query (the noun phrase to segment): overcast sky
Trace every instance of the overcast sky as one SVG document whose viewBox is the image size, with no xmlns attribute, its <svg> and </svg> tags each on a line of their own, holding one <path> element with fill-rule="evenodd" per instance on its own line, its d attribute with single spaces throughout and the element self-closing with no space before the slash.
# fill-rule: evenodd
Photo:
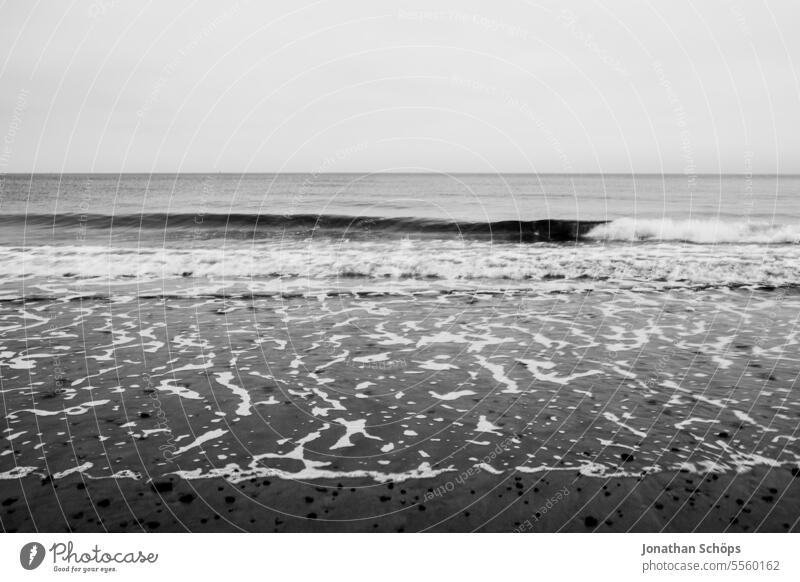
<svg viewBox="0 0 800 582">
<path fill-rule="evenodd" d="M 580 2 L 563 9 L 563 2 L 369 1 L 169 2 L 107 0 L 30 2 L 21 0 L 2 4 L 0 15 L 0 172 L 374 171 L 800 173 L 800 84 L 798 77 L 800 5 L 794 0 L 767 2 L 758 1 Z"/>
</svg>

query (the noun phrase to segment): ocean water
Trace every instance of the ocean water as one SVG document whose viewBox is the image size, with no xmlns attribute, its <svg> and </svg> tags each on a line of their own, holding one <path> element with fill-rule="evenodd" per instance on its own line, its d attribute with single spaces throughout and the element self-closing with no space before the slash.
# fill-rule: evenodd
<svg viewBox="0 0 800 582">
<path fill-rule="evenodd" d="M 10 495 L 20 481 L 30 507 L 48 507 L 49 481 L 100 483 L 105 479 L 135 483 L 165 480 L 224 483 L 237 488 L 262 478 L 294 481 L 296 495 L 264 496 L 280 515 L 315 516 L 372 523 L 368 488 L 399 483 L 429 491 L 455 486 L 448 505 L 425 496 L 427 528 L 454 507 L 475 512 L 474 501 L 486 494 L 509 511 L 531 511 L 489 490 L 511 475 L 531 481 L 562 475 L 570 487 L 585 478 L 679 480 L 673 491 L 692 493 L 686 473 L 739 475 L 760 468 L 792 477 L 800 466 L 797 390 L 800 296 L 800 178 L 647 176 L 185 175 L 177 176 L 6 176 L 0 223 L 0 413 L 7 423 L 0 451 L 0 494 Z M 312 507 L 303 498 L 318 497 L 320 482 L 349 488 L 356 502 Z M 769 512 L 781 516 L 796 497 L 791 493 L 756 507 L 751 516 L 723 515 L 758 525 Z M 381 495 L 380 523 L 413 504 Z M 754 497 L 752 480 L 737 478 L 730 499 Z M 132 523 L 120 496 L 108 508 L 114 523 Z M 20 511 L 1 515 L 13 528 L 32 529 Z M 656 503 L 661 486 L 631 499 L 638 505 Z M 37 527 L 54 528 L 60 517 L 48 514 Z M 70 527 L 92 529 L 100 526 L 71 518 Z M 667 524 L 673 515 L 668 507 L 652 523 Z M 478 472 L 487 480 L 453 485 Z"/>
<path fill-rule="evenodd" d="M 0 236 L 0 287 L 7 296 L 71 293 L 77 284 L 85 293 L 93 287 L 108 290 L 134 282 L 147 288 L 179 293 L 219 293 L 330 292 L 355 289 L 394 292 L 424 289 L 509 289 L 525 291 L 606 287 L 736 286 L 747 285 L 785 286 L 797 283 L 800 266 L 800 176 L 765 176 L 316 174 L 180 175 L 12 175 L 4 176 Z"/>
</svg>

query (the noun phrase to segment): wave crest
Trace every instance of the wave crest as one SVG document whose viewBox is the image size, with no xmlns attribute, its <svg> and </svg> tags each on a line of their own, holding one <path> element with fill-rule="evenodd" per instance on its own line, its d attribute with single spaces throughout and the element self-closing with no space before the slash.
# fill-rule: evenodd
<svg viewBox="0 0 800 582">
<path fill-rule="evenodd" d="M 585 239 L 597 240 L 635 242 L 646 241 L 663 241 L 686 242 L 701 244 L 734 243 L 777 244 L 800 244 L 800 225 L 784 225 L 765 223 L 741 222 L 726 222 L 714 220 L 633 219 L 624 218 L 595 226 L 585 234 Z"/>
</svg>

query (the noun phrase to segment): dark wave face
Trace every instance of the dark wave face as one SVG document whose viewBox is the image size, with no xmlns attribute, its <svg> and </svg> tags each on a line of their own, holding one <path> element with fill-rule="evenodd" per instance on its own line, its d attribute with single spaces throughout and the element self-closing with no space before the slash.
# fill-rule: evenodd
<svg viewBox="0 0 800 582">
<path fill-rule="evenodd" d="M 206 240 L 215 239 L 271 238 L 275 237 L 306 238 L 312 236 L 352 239 L 394 237 L 429 237 L 445 239 L 457 238 L 517 242 L 576 242 L 582 240 L 588 232 L 607 221 L 585 221 L 549 219 L 530 221 L 509 220 L 490 222 L 462 222 L 413 218 L 401 218 L 303 214 L 297 215 L 253 214 L 240 213 L 224 214 L 176 214 L 152 213 L 112 215 L 93 214 L 27 215 L 8 215 L 0 218 L 0 226 L 18 236 L 22 234 L 34 239 L 69 239 L 77 233 L 88 238 L 99 238 L 113 234 L 145 239 L 159 235 L 161 239 L 184 239 L 198 237 Z"/>
<path fill-rule="evenodd" d="M 783 224 L 743 221 L 649 219 L 581 220 L 547 219 L 527 221 L 505 220 L 487 222 L 442 220 L 405 217 L 387 217 L 298 214 L 290 215 L 234 213 L 187 214 L 145 213 L 141 214 L 57 214 L 8 215 L 0 217 L 0 242 L 7 244 L 53 244 L 75 242 L 113 243 L 162 244 L 167 241 L 239 241 L 273 239 L 291 240 L 312 238 L 349 240 L 347 241 L 398 239 L 477 240 L 513 243 L 640 242 L 684 242 L 702 244 L 742 243 L 747 244 L 800 244 L 800 224 Z"/>
</svg>

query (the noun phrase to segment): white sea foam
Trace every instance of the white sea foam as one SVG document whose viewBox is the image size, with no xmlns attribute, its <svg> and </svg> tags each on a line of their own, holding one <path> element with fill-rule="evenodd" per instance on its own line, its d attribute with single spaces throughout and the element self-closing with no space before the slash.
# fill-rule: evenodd
<svg viewBox="0 0 800 582">
<path fill-rule="evenodd" d="M 109 400 L 98 400 L 94 401 L 89 401 L 82 404 L 53 411 L 38 409 L 24 409 L 10 413 L 6 417 L 7 419 L 14 420 L 18 418 L 17 415 L 24 412 L 30 413 L 39 416 L 56 416 L 62 414 L 70 415 L 71 416 L 84 414 L 94 407 L 101 406 L 109 403 Z"/>
<path fill-rule="evenodd" d="M 485 368 L 491 372 L 494 380 L 505 385 L 506 387 L 503 393 L 516 394 L 520 392 L 518 384 L 507 376 L 502 366 L 498 364 L 490 363 L 487 359 L 479 355 L 476 358 L 481 366 Z"/>
<path fill-rule="evenodd" d="M 615 242 L 571 245 L 491 243 L 483 241 L 417 241 L 406 247 L 387 242 L 355 242 L 332 245 L 315 242 L 264 243 L 221 249 L 172 249 L 148 248 L 134 249 L 92 246 L 0 247 L 0 282 L 18 282 L 25 278 L 59 279 L 68 283 L 80 277 L 84 284 L 115 284 L 133 279 L 142 282 L 191 276 L 185 283 L 196 293 L 200 289 L 214 290 L 229 284 L 244 284 L 254 292 L 286 293 L 299 290 L 319 295 L 327 290 L 355 287 L 356 281 L 365 280 L 373 287 L 398 293 L 435 282 L 453 288 L 473 282 L 502 282 L 506 286 L 546 283 L 552 287 L 567 284 L 585 286 L 598 281 L 634 281 L 665 284 L 706 285 L 751 284 L 794 284 L 800 265 L 800 245 L 767 246 L 748 236 L 727 238 L 726 245 L 689 245 L 673 242 L 626 244 Z M 592 230 L 598 241 L 627 240 L 623 234 L 614 234 L 617 222 Z M 374 334 L 380 345 L 398 345 L 409 341 L 401 336 Z M 697 236 L 719 237 L 710 226 L 696 226 Z"/>
<path fill-rule="evenodd" d="M 800 225 L 778 225 L 767 223 L 739 222 L 726 222 L 715 220 L 687 220 L 622 218 L 596 227 L 587 234 L 587 238 L 622 241 L 648 241 L 652 240 L 689 242 L 705 244 L 722 243 L 800 243 Z"/>
<path fill-rule="evenodd" d="M 475 431 L 482 434 L 491 434 L 502 435 L 501 431 L 500 433 L 501 428 L 488 421 L 485 415 L 481 415 L 477 424 Z"/>
<path fill-rule="evenodd" d="M 602 414 L 606 419 L 629 431 L 635 435 L 644 438 L 648 435 L 644 432 L 632 427 L 624 422 L 618 417 L 614 413 L 606 412 Z"/>
<path fill-rule="evenodd" d="M 476 394 L 473 390 L 461 390 L 459 391 L 454 391 L 443 394 L 440 394 L 434 391 L 429 391 L 430 395 L 438 400 L 449 401 L 455 400 L 462 397 Z"/>
<path fill-rule="evenodd" d="M 63 471 L 57 472 L 52 475 L 54 479 L 58 479 L 63 478 L 74 473 L 82 473 L 93 467 L 93 463 L 89 462 L 86 462 L 78 466 L 72 467 Z"/>
<path fill-rule="evenodd" d="M 16 480 L 20 479 L 37 471 L 37 467 L 25 466 L 18 466 L 8 470 L 0 473 L 0 480 Z"/>
<path fill-rule="evenodd" d="M 238 397 L 241 399 L 241 403 L 237 407 L 236 414 L 240 416 L 249 416 L 251 413 L 251 400 L 250 395 L 247 390 L 233 383 L 233 372 L 221 372 L 216 374 L 216 379 L 218 383 L 226 387 Z"/>
<path fill-rule="evenodd" d="M 227 433 L 228 431 L 224 429 L 214 429 L 199 436 L 192 442 L 176 450 L 172 454 L 173 457 L 177 456 L 195 447 L 199 447 L 206 442 L 220 437 Z"/>
<path fill-rule="evenodd" d="M 381 438 L 367 433 L 366 428 L 366 419 L 362 419 L 351 421 L 350 421 L 341 418 L 334 420 L 345 427 L 345 434 L 333 445 L 329 448 L 332 450 L 354 446 L 351 440 L 351 437 L 359 433 L 367 439 L 382 440 Z"/>
<path fill-rule="evenodd" d="M 527 359 L 522 359 L 518 361 L 525 366 L 537 380 L 563 385 L 565 385 L 578 378 L 602 373 L 600 371 L 594 370 L 572 374 L 567 376 L 558 376 L 555 372 L 547 373 L 540 372 L 542 369 L 549 370 L 556 366 L 555 362 L 545 361 L 539 361 Z"/>
<path fill-rule="evenodd" d="M 199 400 L 201 397 L 199 393 L 181 385 L 175 384 L 175 380 L 167 379 L 163 379 L 156 388 L 161 391 L 178 396 L 183 398 Z"/>
<path fill-rule="evenodd" d="M 305 467 L 296 472 L 292 472 L 270 467 L 263 466 L 258 458 L 244 468 L 231 464 L 204 472 L 200 469 L 175 471 L 174 474 L 187 480 L 217 478 L 221 477 L 233 483 L 237 483 L 254 478 L 273 477 L 291 480 L 306 481 L 318 479 L 370 478 L 380 483 L 392 482 L 399 483 L 409 480 L 415 480 L 432 478 L 444 473 L 456 471 L 455 467 L 449 466 L 437 469 L 432 468 L 429 462 L 423 462 L 417 467 L 408 471 L 391 473 L 372 470 L 362 470 L 340 471 L 322 468 L 332 464 L 327 462 L 311 461 L 301 457 L 297 460 L 304 461 Z"/>
</svg>

